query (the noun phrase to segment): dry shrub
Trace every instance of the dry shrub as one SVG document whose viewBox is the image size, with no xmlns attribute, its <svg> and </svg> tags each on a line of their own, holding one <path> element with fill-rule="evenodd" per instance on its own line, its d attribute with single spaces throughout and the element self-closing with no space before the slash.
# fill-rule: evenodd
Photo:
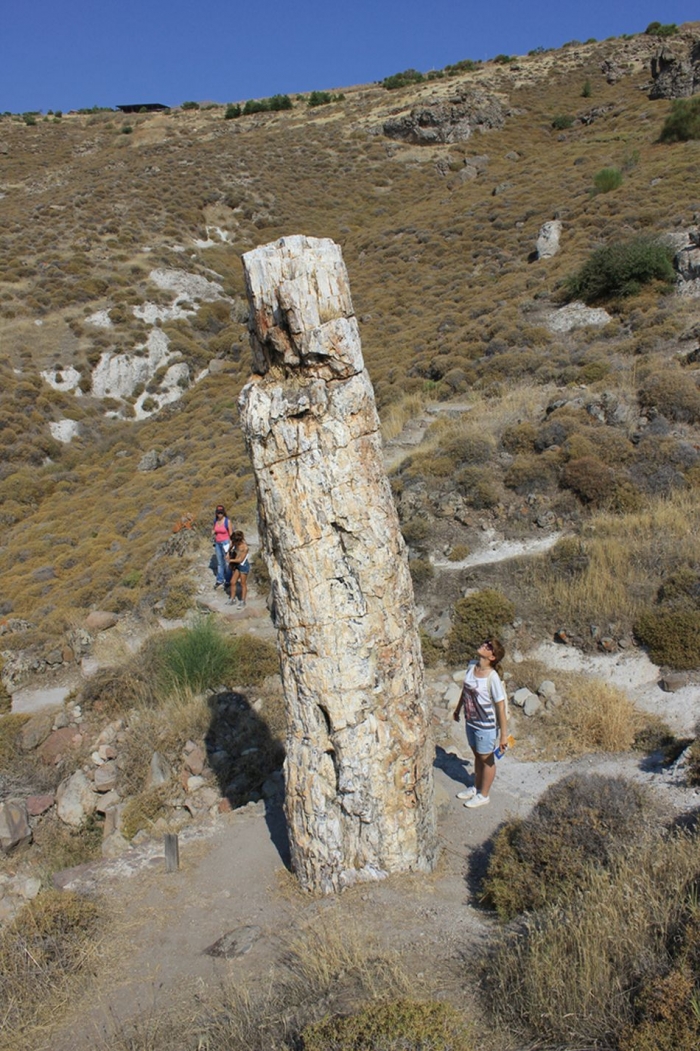
<svg viewBox="0 0 700 1051">
<path fill-rule="evenodd" d="M 458 1051 L 473 1051 L 475 1044 L 474 1037 L 463 1015 L 450 1005 L 434 1001 L 424 1002 L 398 1000 L 387 1003 L 370 1005 L 351 1015 L 336 1015 L 306 1027 L 301 1033 L 304 1051 L 366 1051 L 424 1051 L 428 1049 Z"/>
<path fill-rule="evenodd" d="M 47 891 L 23 908 L 12 923 L 0 933 L 0 1001 L 2 1005 L 1 1048 L 13 1051 L 30 1039 L 30 1034 L 39 1026 L 49 1026 L 61 1004 L 69 1001 L 76 979 L 92 970 L 100 921 L 100 908 L 95 902 L 67 892 Z"/>
<path fill-rule="evenodd" d="M 566 463 L 561 478 L 561 485 L 565 488 L 571 489 L 584 503 L 599 506 L 604 505 L 610 494 L 613 481 L 613 474 L 610 468 L 593 456 L 584 456 Z"/>
<path fill-rule="evenodd" d="M 634 704 L 621 689 L 601 680 L 574 673 L 557 675 L 557 691 L 563 703 L 547 710 L 547 718 L 533 721 L 531 728 L 533 741 L 550 759 L 561 760 L 595 752 L 622 752 L 632 749 L 637 734 L 645 722 L 645 717 L 635 709 Z"/>
<path fill-rule="evenodd" d="M 608 867 L 615 853 L 634 840 L 641 825 L 654 814 L 654 805 L 643 789 L 622 778 L 607 778 L 600 775 L 571 775 L 551 787 L 544 793 L 527 818 L 509 821 L 497 832 L 483 885 L 484 900 L 495 908 L 502 919 L 509 919 L 520 913 L 539 909 L 582 883 L 589 865 Z"/>
<path fill-rule="evenodd" d="M 668 370 L 648 377 L 643 388 L 638 392 L 639 404 L 646 409 L 654 409 L 668 419 L 676 422 L 697 423 L 700 419 L 700 390 L 693 377 L 678 371 Z"/>
<path fill-rule="evenodd" d="M 697 916 L 696 882 L 700 864 L 700 837 L 681 833 L 668 834 L 637 821 L 634 842 L 614 854 L 606 868 L 589 864 L 578 884 L 565 890 L 553 904 L 504 934 L 485 963 L 488 997 L 495 1015 L 517 1035 L 541 1044 L 574 1047 L 618 1047 L 624 1037 L 626 1051 L 652 1051 L 652 1047 L 689 1049 L 697 1046 L 698 1017 L 693 1005 L 698 995 Z M 695 987 L 674 1019 L 666 1019 L 666 1039 L 658 1044 L 643 1043 L 643 1029 L 634 1043 L 634 1029 L 650 1006 L 649 988 L 683 964 L 683 947 L 690 942 L 682 935 L 693 917 L 693 968 Z M 656 1008 L 672 1006 L 666 990 L 662 989 Z M 675 1027 L 679 1045 L 665 1042 Z"/>
<path fill-rule="evenodd" d="M 634 633 L 638 642 L 647 649 L 651 660 L 655 663 L 680 670 L 700 668 L 700 610 L 679 610 L 667 612 L 657 607 L 652 607 L 637 618 L 634 624 Z"/>
</svg>

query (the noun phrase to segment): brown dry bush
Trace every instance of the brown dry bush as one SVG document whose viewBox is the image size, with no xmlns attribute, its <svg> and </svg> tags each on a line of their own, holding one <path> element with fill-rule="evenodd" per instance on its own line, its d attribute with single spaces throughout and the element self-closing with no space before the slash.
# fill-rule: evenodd
<svg viewBox="0 0 700 1051">
<path fill-rule="evenodd" d="M 645 409 L 653 409 L 670 420 L 678 422 L 693 423 L 700 421 L 700 389 L 692 377 L 679 371 L 667 371 L 650 376 L 638 395 L 640 405 Z"/>
<path fill-rule="evenodd" d="M 488 1000 L 498 1019 L 521 1038 L 548 1046 L 622 1048 L 628 1051 L 697 1047 L 698 1020 L 693 1005 L 697 998 L 700 972 L 697 961 L 697 875 L 700 864 L 700 838 L 696 834 L 668 833 L 654 823 L 646 827 L 637 822 L 633 831 L 634 842 L 608 856 L 606 867 L 588 865 L 577 884 L 559 895 L 557 901 L 505 932 L 484 963 Z M 688 982 L 690 964 L 693 981 Z"/>
<path fill-rule="evenodd" d="M 97 903 L 67 892 L 47 891 L 23 908 L 14 920 L 0 934 L 0 998 L 3 1022 L 0 1039 L 0 1047 L 12 1051 L 34 1037 L 39 1027 L 46 1029 L 50 1026 L 57 1012 L 69 1001 L 78 981 L 92 971 L 97 953 L 97 941 L 101 919 L 101 909 Z"/>
<path fill-rule="evenodd" d="M 570 775 L 546 790 L 527 818 L 511 820 L 497 831 L 483 884 L 483 900 L 495 908 L 502 919 L 509 919 L 520 913 L 539 909 L 581 885 L 590 865 L 609 867 L 613 856 L 636 839 L 640 826 L 657 815 L 651 798 L 642 788 L 622 778 L 607 778 L 600 775 Z"/>
</svg>

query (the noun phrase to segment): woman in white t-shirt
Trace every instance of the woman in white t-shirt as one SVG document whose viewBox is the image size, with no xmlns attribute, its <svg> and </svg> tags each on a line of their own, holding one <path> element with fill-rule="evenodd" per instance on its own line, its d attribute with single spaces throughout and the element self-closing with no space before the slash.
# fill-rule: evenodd
<svg viewBox="0 0 700 1051">
<path fill-rule="evenodd" d="M 489 794 L 496 772 L 494 752 L 498 745 L 503 751 L 507 746 L 507 728 L 506 697 L 499 673 L 501 661 L 506 653 L 499 639 L 492 638 L 483 642 L 477 651 L 477 659 L 470 662 L 466 672 L 461 696 L 453 717 L 458 722 L 460 711 L 464 708 L 468 743 L 474 755 L 475 785 L 458 793 L 457 798 L 464 800 L 464 806 L 468 808 L 480 807 L 489 803 Z"/>
</svg>

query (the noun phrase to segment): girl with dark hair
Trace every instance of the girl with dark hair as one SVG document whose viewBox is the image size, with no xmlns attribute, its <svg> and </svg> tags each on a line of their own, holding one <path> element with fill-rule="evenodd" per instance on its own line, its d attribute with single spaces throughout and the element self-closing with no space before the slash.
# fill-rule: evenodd
<svg viewBox="0 0 700 1051">
<path fill-rule="evenodd" d="M 470 662 L 466 672 L 461 696 L 453 717 L 458 722 L 460 711 L 464 708 L 468 743 L 474 755 L 475 785 L 456 794 L 458 799 L 464 800 L 464 806 L 471 809 L 488 804 L 490 791 L 496 772 L 494 752 L 498 746 L 502 753 L 508 746 L 506 695 L 500 676 L 500 663 L 506 653 L 499 639 L 492 638 L 483 642 L 477 650 L 477 658 Z"/>
<path fill-rule="evenodd" d="M 230 603 L 236 605 L 241 609 L 246 607 L 248 574 L 250 569 L 249 554 L 249 548 L 242 531 L 237 531 L 232 534 L 232 545 L 229 557 L 229 563 L 231 568 Z M 240 579 L 241 599 L 237 601 L 237 584 Z"/>
</svg>

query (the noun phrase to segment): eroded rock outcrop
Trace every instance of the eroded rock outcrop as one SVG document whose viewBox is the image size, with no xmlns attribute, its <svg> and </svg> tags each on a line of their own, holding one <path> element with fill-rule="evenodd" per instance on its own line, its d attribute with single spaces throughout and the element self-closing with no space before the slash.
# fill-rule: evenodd
<svg viewBox="0 0 700 1051">
<path fill-rule="evenodd" d="M 359 879 L 375 879 L 391 872 L 431 869 L 436 850 L 432 771 L 433 752 L 412 588 L 405 548 L 382 460 L 381 442 L 372 386 L 363 364 L 359 335 L 340 249 L 332 241 L 295 236 L 245 254 L 244 261 L 250 304 L 254 373 L 240 397 L 242 425 L 255 473 L 261 541 L 270 574 L 287 711 L 286 808 L 294 869 L 306 888 L 328 893 Z"/>
<path fill-rule="evenodd" d="M 650 99 L 663 99 L 688 98 L 700 91 L 700 42 L 696 39 L 690 42 L 683 38 L 678 41 L 666 44 L 652 60 L 651 69 L 653 84 L 649 95 Z"/>
<path fill-rule="evenodd" d="M 388 137 L 419 145 L 432 145 L 438 143 L 453 143 L 469 139 L 475 129 L 499 128 L 503 126 L 507 112 L 500 99 L 479 91 L 463 93 L 449 100 L 438 99 L 414 107 L 409 114 L 387 120 L 383 126 L 383 133 Z"/>
</svg>

